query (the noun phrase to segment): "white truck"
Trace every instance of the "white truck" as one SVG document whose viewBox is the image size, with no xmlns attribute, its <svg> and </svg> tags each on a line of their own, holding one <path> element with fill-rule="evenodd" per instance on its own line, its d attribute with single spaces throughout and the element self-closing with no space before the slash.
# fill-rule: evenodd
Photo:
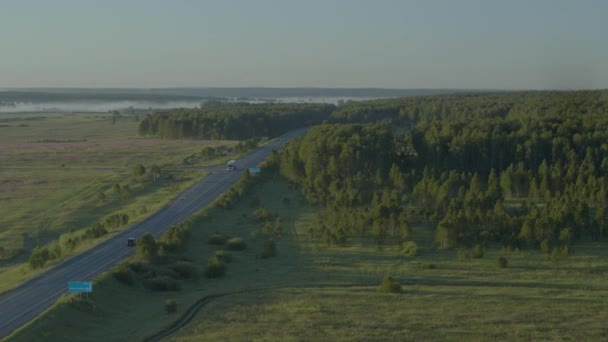
<svg viewBox="0 0 608 342">
<path fill-rule="evenodd" d="M 230 171 L 236 170 L 236 162 L 235 160 L 231 160 L 227 162 L 227 170 Z"/>
</svg>

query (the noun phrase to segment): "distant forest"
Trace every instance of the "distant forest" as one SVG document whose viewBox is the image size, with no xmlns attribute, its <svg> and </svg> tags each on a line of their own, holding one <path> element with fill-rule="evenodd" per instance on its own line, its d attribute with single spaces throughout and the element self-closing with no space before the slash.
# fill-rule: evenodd
<svg viewBox="0 0 608 342">
<path fill-rule="evenodd" d="M 241 139 L 265 135 L 273 137 L 298 127 L 316 125 L 304 136 L 289 143 L 271 163 L 285 177 L 299 187 L 310 203 L 323 208 L 310 232 L 311 236 L 331 244 L 341 244 L 353 238 L 372 238 L 378 243 L 408 241 L 410 224 L 414 219 L 430 222 L 434 230 L 436 248 L 485 246 L 496 243 L 513 248 L 540 248 L 545 251 L 568 251 L 573 241 L 581 238 L 604 239 L 608 223 L 608 91 L 579 91 L 575 92 L 535 92 L 464 94 L 387 99 L 346 103 L 336 107 L 329 105 L 230 105 L 189 110 L 182 109 L 156 113 L 141 121 L 139 133 L 171 138 Z"/>
<path fill-rule="evenodd" d="M 244 140 L 263 136 L 274 137 L 293 129 L 323 123 L 336 107 L 328 104 L 251 104 L 243 103 L 231 104 L 218 102 L 209 104 L 201 108 L 168 110 L 146 115 L 140 122 L 139 129 L 139 135 L 154 135 L 162 138 L 177 139 L 183 138 L 206 139 L 231 139 Z"/>
</svg>

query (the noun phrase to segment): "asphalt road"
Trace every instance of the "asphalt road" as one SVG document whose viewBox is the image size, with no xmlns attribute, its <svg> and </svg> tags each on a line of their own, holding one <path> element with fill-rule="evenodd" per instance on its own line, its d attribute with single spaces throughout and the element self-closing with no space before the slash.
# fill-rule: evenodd
<svg viewBox="0 0 608 342">
<path fill-rule="evenodd" d="M 264 161 L 271 151 L 280 149 L 284 143 L 304 133 L 306 129 L 301 129 L 289 133 L 274 141 L 270 142 L 237 161 L 237 171 L 226 171 L 224 166 L 210 167 L 211 173 L 204 179 L 181 194 L 169 204 L 145 220 L 90 249 L 70 258 L 26 282 L 17 288 L 6 293 L 0 295 L 0 339 L 6 337 L 15 330 L 34 318 L 53 304 L 63 293 L 67 292 L 67 284 L 71 281 L 89 281 L 118 262 L 134 253 L 134 248 L 127 246 L 126 241 L 128 237 L 138 238 L 149 231 L 158 238 L 169 226 L 182 222 L 196 212 L 208 205 L 234 184 L 239 178 L 244 168 L 253 167 Z"/>
</svg>

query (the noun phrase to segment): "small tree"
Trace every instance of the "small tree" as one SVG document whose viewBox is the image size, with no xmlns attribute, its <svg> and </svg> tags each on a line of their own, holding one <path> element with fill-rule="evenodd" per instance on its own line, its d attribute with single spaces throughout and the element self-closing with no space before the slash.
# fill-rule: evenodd
<svg viewBox="0 0 608 342">
<path fill-rule="evenodd" d="M 224 245 L 228 239 L 227 237 L 223 235 L 218 233 L 214 233 L 208 237 L 207 243 L 211 245 Z"/>
<path fill-rule="evenodd" d="M 151 166 L 150 171 L 153 177 L 153 182 L 155 183 L 157 178 L 160 177 L 161 173 L 161 167 L 155 164 Z"/>
<path fill-rule="evenodd" d="M 498 259 L 498 266 L 501 268 L 507 268 L 508 266 L 508 259 L 504 256 L 500 256 Z"/>
<path fill-rule="evenodd" d="M 230 250 L 237 251 L 245 250 L 247 246 L 245 242 L 244 242 L 242 238 L 235 237 L 235 238 L 228 239 L 226 249 Z"/>
<path fill-rule="evenodd" d="M 29 259 L 29 263 L 31 268 L 34 269 L 38 268 L 42 268 L 45 264 L 50 258 L 51 256 L 49 251 L 47 247 L 43 247 L 38 247 L 34 249 Z"/>
<path fill-rule="evenodd" d="M 137 250 L 136 255 L 140 258 L 149 262 L 153 262 L 156 260 L 158 253 L 158 245 L 153 235 L 149 233 L 148 232 L 137 241 L 136 247 L 137 245 Z"/>
<path fill-rule="evenodd" d="M 134 168 L 134 176 L 137 177 L 144 175 L 146 171 L 145 167 L 141 164 L 137 164 Z"/>
<path fill-rule="evenodd" d="M 103 191 L 99 191 L 97 194 L 97 199 L 101 202 L 105 201 L 106 197 L 105 193 Z"/>
<path fill-rule="evenodd" d="M 403 243 L 401 252 L 406 256 L 413 257 L 418 255 L 418 249 L 417 244 L 413 241 L 408 241 L 404 243 Z"/>
<path fill-rule="evenodd" d="M 205 274 L 206 277 L 211 278 L 217 278 L 222 277 L 225 273 L 226 267 L 225 262 L 216 256 L 215 255 L 211 257 L 210 256 Z"/>
<path fill-rule="evenodd" d="M 167 313 L 168 314 L 172 314 L 176 312 L 177 310 L 177 304 L 175 300 L 173 299 L 169 299 L 165 301 L 165 310 Z"/>
<path fill-rule="evenodd" d="M 276 246 L 275 242 L 271 239 L 270 239 L 266 241 L 265 240 L 263 247 L 262 253 L 261 254 L 261 258 L 263 258 L 263 259 L 272 257 L 276 256 Z"/>
<path fill-rule="evenodd" d="M 471 253 L 472 258 L 478 258 L 476 259 L 483 258 L 484 254 L 484 250 L 482 246 L 478 244 L 474 246 Z"/>
<path fill-rule="evenodd" d="M 401 286 L 397 281 L 390 276 L 385 276 L 382 282 L 378 288 L 379 293 L 380 292 L 389 293 L 399 293 L 402 291 Z"/>
</svg>

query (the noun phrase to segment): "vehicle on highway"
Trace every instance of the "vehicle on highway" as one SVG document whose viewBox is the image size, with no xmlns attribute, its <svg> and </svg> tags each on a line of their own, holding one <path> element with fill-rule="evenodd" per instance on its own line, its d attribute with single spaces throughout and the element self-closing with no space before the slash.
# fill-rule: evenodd
<svg viewBox="0 0 608 342">
<path fill-rule="evenodd" d="M 135 246 L 136 244 L 136 239 L 134 238 L 128 238 L 127 241 L 127 246 Z"/>
<path fill-rule="evenodd" d="M 236 170 L 236 162 L 235 160 L 231 160 L 227 162 L 227 170 L 230 171 Z"/>
</svg>

